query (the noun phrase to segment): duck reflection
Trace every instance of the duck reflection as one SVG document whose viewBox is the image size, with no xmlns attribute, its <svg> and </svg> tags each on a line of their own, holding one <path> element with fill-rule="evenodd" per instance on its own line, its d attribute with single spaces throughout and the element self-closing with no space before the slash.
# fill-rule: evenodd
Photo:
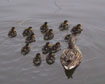
<svg viewBox="0 0 105 84">
<path fill-rule="evenodd" d="M 75 71 L 77 68 L 78 67 L 80 66 L 78 64 L 78 66 L 74 68 L 70 70 L 63 69 L 65 70 L 65 74 L 69 80 L 70 77 L 71 78 L 73 78 L 73 75 Z"/>
</svg>

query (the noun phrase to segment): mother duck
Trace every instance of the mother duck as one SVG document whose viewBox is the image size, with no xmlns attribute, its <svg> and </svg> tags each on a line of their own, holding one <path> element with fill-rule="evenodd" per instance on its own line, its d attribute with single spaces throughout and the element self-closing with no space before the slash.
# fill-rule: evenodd
<svg viewBox="0 0 105 84">
<path fill-rule="evenodd" d="M 68 44 L 69 45 L 68 48 L 64 49 L 62 54 L 60 58 L 61 62 L 62 66 L 63 64 L 64 69 L 69 70 L 70 70 L 78 66 L 80 63 L 82 59 L 82 54 L 80 50 L 76 44 L 75 43 L 75 37 L 71 36 L 70 36 Z"/>
</svg>

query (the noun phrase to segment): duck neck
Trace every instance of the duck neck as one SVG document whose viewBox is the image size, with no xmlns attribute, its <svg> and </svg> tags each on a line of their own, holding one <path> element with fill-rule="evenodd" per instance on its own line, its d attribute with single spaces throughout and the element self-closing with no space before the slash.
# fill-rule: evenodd
<svg viewBox="0 0 105 84">
<path fill-rule="evenodd" d="M 70 49 L 74 49 L 75 47 L 75 43 L 73 41 L 69 40 L 68 47 Z"/>
</svg>

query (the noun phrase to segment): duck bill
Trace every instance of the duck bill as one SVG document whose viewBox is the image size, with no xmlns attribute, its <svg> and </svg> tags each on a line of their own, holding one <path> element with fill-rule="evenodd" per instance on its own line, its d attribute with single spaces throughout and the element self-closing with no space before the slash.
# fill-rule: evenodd
<svg viewBox="0 0 105 84">
<path fill-rule="evenodd" d="M 70 70 L 76 67 L 77 66 L 73 66 L 67 67 L 69 66 L 65 66 L 63 67 L 67 70 Z"/>
</svg>

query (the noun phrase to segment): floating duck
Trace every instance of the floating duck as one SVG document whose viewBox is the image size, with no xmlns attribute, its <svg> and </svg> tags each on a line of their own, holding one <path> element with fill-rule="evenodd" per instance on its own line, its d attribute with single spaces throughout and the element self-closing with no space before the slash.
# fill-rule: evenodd
<svg viewBox="0 0 105 84">
<path fill-rule="evenodd" d="M 66 30 L 68 30 L 70 26 L 69 27 L 69 23 L 68 20 L 65 20 L 64 22 L 60 24 L 59 28 L 61 31 Z"/>
<path fill-rule="evenodd" d="M 49 31 L 45 33 L 44 38 L 44 40 L 50 40 L 54 38 L 54 36 L 53 29 L 49 29 Z"/>
<path fill-rule="evenodd" d="M 42 62 L 42 59 L 40 53 L 37 53 L 33 60 L 33 62 L 35 66 L 39 66 Z"/>
<path fill-rule="evenodd" d="M 52 43 L 48 42 L 43 46 L 42 50 L 43 54 L 46 54 L 50 52 L 51 50 L 52 45 L 50 44 Z"/>
<path fill-rule="evenodd" d="M 72 34 L 67 34 L 64 39 L 66 41 L 68 41 L 71 35 Z"/>
<path fill-rule="evenodd" d="M 25 55 L 29 53 L 30 51 L 30 47 L 28 42 L 21 50 L 21 54 Z"/>
<path fill-rule="evenodd" d="M 53 64 L 55 61 L 55 55 L 53 53 L 49 53 L 47 57 L 46 58 L 46 62 L 49 64 Z"/>
<path fill-rule="evenodd" d="M 81 33 L 83 30 L 81 27 L 81 24 L 77 24 L 76 26 L 71 29 L 71 33 L 76 35 Z"/>
<path fill-rule="evenodd" d="M 48 26 L 48 22 L 45 22 L 40 28 L 41 32 L 44 33 L 48 32 L 49 27 Z"/>
<path fill-rule="evenodd" d="M 76 42 L 77 40 L 78 35 L 74 34 L 67 34 L 64 39 L 66 42 L 69 42 L 70 37 L 73 37 Z"/>
<path fill-rule="evenodd" d="M 9 37 L 12 38 L 17 36 L 17 33 L 15 27 L 12 27 L 8 34 Z"/>
<path fill-rule="evenodd" d="M 31 43 L 36 41 L 35 38 L 35 36 L 33 32 L 31 35 L 26 38 L 26 43 Z"/>
<path fill-rule="evenodd" d="M 51 51 L 54 53 L 59 52 L 57 51 L 61 50 L 61 46 L 60 42 L 57 42 L 56 44 L 52 46 Z"/>
<path fill-rule="evenodd" d="M 64 69 L 69 70 L 73 69 L 74 68 L 79 65 L 82 59 L 82 54 L 80 50 L 76 44 L 75 43 L 75 38 L 74 37 L 70 37 L 69 42 L 69 46 L 66 50 L 65 48 L 61 56 L 60 61 L 61 59 L 61 64 L 63 65 Z"/>
<path fill-rule="evenodd" d="M 31 26 L 23 31 L 23 36 L 26 37 L 24 36 L 29 36 L 33 33 L 34 33 Z"/>
</svg>

